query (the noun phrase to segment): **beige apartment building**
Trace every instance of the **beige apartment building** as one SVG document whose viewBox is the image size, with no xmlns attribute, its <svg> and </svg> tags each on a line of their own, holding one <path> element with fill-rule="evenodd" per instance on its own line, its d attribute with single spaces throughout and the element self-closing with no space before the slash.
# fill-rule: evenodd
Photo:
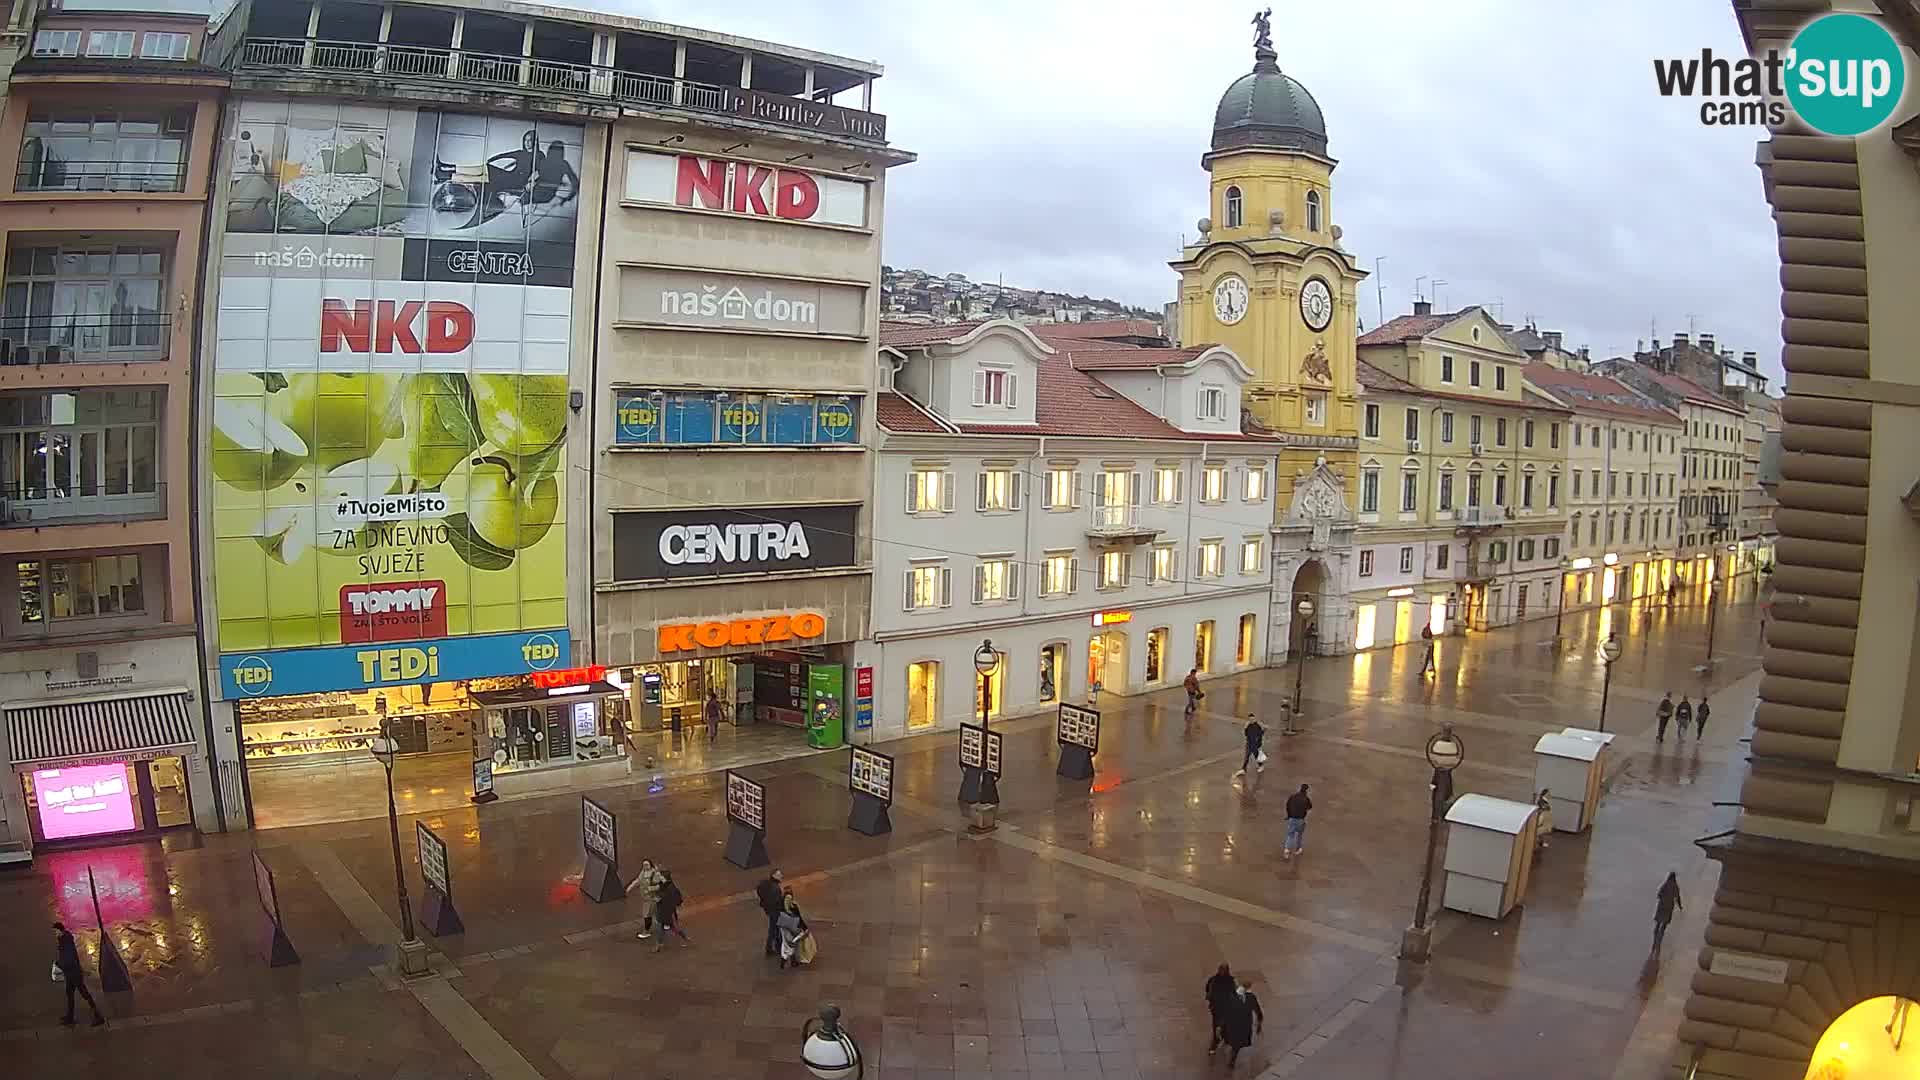
<svg viewBox="0 0 1920 1080">
<path fill-rule="evenodd" d="M 1779 229 L 1785 370 L 1777 566 L 1748 768 L 1733 829 L 1701 840 L 1723 870 L 1669 1077 L 1684 1080 L 1903 1075 L 1914 1064 L 1906 1027 L 1920 969 L 1920 824 L 1912 782 L 1920 761 L 1920 533 L 1915 491 L 1920 450 L 1920 372 L 1910 358 L 1920 335 L 1920 310 L 1910 301 L 1920 283 L 1920 123 L 1911 95 L 1886 127 L 1847 139 L 1782 127 L 1759 144 L 1760 175 Z M 1734 5 L 1750 51 L 1782 50 L 1806 21 L 1831 9 L 1824 1 Z M 1882 23 L 1900 40 L 1908 72 L 1916 69 L 1916 21 L 1911 5 L 1881 1 Z"/>
</svg>

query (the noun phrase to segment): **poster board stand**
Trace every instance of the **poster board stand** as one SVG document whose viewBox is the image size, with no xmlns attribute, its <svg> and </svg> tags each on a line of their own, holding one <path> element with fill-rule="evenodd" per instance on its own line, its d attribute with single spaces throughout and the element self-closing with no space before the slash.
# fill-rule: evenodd
<svg viewBox="0 0 1920 1080">
<path fill-rule="evenodd" d="M 625 898 L 626 894 L 625 884 L 618 870 L 617 825 L 614 814 L 590 798 L 582 796 L 582 836 L 586 857 L 580 884 L 581 891 L 595 903 L 605 903 Z"/>
<path fill-rule="evenodd" d="M 1098 710 L 1064 703 L 1060 703 L 1056 729 L 1056 738 L 1059 745 L 1059 760 L 1056 772 L 1059 777 L 1076 780 L 1091 780 L 1095 775 L 1093 760 L 1098 750 L 1100 715 Z"/>
<path fill-rule="evenodd" d="M 275 968 L 299 964 L 301 959 L 285 932 L 277 900 L 277 892 L 272 872 L 256 849 L 252 854 L 257 897 L 269 920 L 270 932 L 265 950 L 270 967 Z"/>
<path fill-rule="evenodd" d="M 849 766 L 849 783 L 852 799 L 847 825 L 848 829 L 870 836 L 883 835 L 892 831 L 889 808 L 893 795 L 893 757 L 858 746 L 850 747 Z"/>
<path fill-rule="evenodd" d="M 132 988 L 128 970 L 115 943 L 107 932 L 105 927 L 92 867 L 88 865 L 89 887 L 100 941 L 99 974 L 103 989 L 108 992 L 131 992 Z"/>
<path fill-rule="evenodd" d="M 450 873 L 447 844 L 423 822 L 416 822 L 418 860 L 425 887 L 420 915 L 423 928 L 436 938 L 464 933 L 464 925 L 451 900 Z"/>
<path fill-rule="evenodd" d="M 730 826 L 723 857 L 730 863 L 745 870 L 767 865 L 770 861 L 765 844 L 765 820 L 766 795 L 764 786 L 728 769 L 725 779 L 725 804 Z"/>
</svg>

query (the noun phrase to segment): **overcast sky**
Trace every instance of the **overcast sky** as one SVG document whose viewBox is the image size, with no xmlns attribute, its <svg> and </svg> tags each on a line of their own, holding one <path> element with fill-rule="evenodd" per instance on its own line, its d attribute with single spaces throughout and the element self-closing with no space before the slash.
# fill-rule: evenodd
<svg viewBox="0 0 1920 1080">
<path fill-rule="evenodd" d="M 1564 330 L 1569 347 L 1590 344 L 1596 357 L 1625 353 L 1653 333 L 1714 332 L 1723 347 L 1759 352 L 1763 369 L 1779 377 L 1778 290 L 1774 233 L 1753 159 L 1758 128 L 1705 128 L 1693 103 L 1657 95 L 1652 57 L 1744 53 L 1728 0 L 1610 0 L 1602 18 L 1578 0 L 1377 0 L 1309 4 L 1280 0 L 1272 18 L 1280 66 L 1312 91 L 1326 116 L 1335 171 L 1332 210 L 1347 247 L 1368 269 L 1381 257 L 1384 305 L 1366 280 L 1359 312 L 1368 327 L 1410 309 L 1416 276 L 1446 280 L 1435 298 L 1446 309 L 1481 302 L 1510 322 Z M 881 62 L 874 107 L 888 117 L 890 141 L 920 158 L 890 173 L 884 247 L 886 262 L 1019 285 L 1091 293 L 1155 308 L 1173 297 L 1176 278 L 1166 264 L 1207 209 L 1207 177 L 1199 165 L 1220 93 L 1252 64 L 1249 2 L 1144 3 L 987 0 L 938 6 L 869 0 L 737 0 L 718 9 L 703 0 L 588 0 L 602 8 Z"/>
</svg>

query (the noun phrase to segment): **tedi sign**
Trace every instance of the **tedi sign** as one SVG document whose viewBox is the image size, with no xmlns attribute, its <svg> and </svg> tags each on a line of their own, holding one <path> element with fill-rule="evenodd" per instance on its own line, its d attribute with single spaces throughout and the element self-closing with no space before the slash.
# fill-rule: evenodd
<svg viewBox="0 0 1920 1080">
<path fill-rule="evenodd" d="M 621 581 L 781 572 L 851 566 L 855 563 L 857 505 L 766 507 L 619 512 L 614 515 L 613 558 L 615 577 Z"/>
<path fill-rule="evenodd" d="M 1663 97 L 1700 98 L 1700 122 L 1710 126 L 1761 125 L 1773 127 L 1785 124 L 1788 107 L 1808 126 L 1827 135 L 1849 137 L 1869 132 L 1887 122 L 1904 96 L 1906 72 L 1904 58 L 1894 37 L 1876 20 L 1857 14 L 1827 14 L 1808 23 L 1797 32 L 1786 52 L 1770 50 L 1759 56 L 1726 59 L 1703 47 L 1698 57 L 1653 59 L 1657 88 Z"/>
</svg>

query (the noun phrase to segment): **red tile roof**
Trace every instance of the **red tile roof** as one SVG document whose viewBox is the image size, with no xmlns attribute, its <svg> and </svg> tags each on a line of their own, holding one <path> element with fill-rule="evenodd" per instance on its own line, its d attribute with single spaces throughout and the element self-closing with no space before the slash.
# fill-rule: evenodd
<svg viewBox="0 0 1920 1080">
<path fill-rule="evenodd" d="M 876 416 L 880 425 L 891 431 L 902 433 L 929 434 L 945 433 L 951 430 L 905 396 L 894 392 L 882 392 L 876 395 Z"/>
<path fill-rule="evenodd" d="M 1150 348 L 1109 345 L 1075 347 L 1061 342 L 1060 347 L 1075 368 L 1084 371 L 1152 368 L 1187 364 L 1213 346 L 1201 346 L 1178 349 L 1170 348 Z"/>
<path fill-rule="evenodd" d="M 1684 376 L 1659 371 L 1642 364 L 1641 371 L 1650 381 L 1687 400 L 1715 406 L 1732 411 L 1739 412 L 1740 408 L 1711 390 Z"/>
<path fill-rule="evenodd" d="M 1164 339 L 1165 332 L 1161 325 L 1148 319 L 1117 319 L 1035 324 L 1028 328 L 1045 341 L 1140 337 Z"/>
<path fill-rule="evenodd" d="M 1373 330 L 1359 336 L 1356 345 L 1375 345 L 1394 344 L 1423 337 L 1436 331 L 1452 320 L 1476 310 L 1476 306 L 1449 313 L 1437 313 L 1425 315 L 1403 315 L 1389 321 Z"/>
<path fill-rule="evenodd" d="M 956 341 L 984 324 L 985 320 L 937 324 L 884 321 L 880 322 L 880 341 L 883 346 L 911 347 Z"/>
<path fill-rule="evenodd" d="M 1420 394 L 1419 388 L 1365 361 L 1358 361 L 1356 368 L 1357 379 L 1362 387 L 1373 390 L 1413 394 Z"/>
<path fill-rule="evenodd" d="M 1605 376 L 1557 368 L 1543 362 L 1534 362 L 1522 370 L 1525 381 L 1567 403 L 1578 412 L 1597 413 L 1651 422 L 1679 425 L 1679 418 L 1621 382 Z"/>
</svg>

